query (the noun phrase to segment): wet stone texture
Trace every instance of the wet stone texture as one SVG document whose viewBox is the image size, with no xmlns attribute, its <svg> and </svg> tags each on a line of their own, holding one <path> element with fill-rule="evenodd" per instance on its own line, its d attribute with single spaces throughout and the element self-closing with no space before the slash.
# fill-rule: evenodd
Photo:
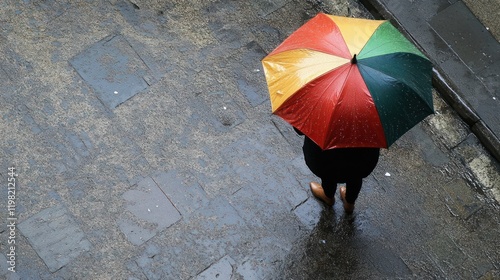
<svg viewBox="0 0 500 280">
<path fill-rule="evenodd" d="M 182 215 L 186 215 L 207 204 L 208 200 L 206 193 L 197 182 L 193 176 L 188 174 L 179 174 L 179 172 L 173 170 L 168 172 L 161 172 L 152 177 L 153 180 L 163 193 Z"/>
<path fill-rule="evenodd" d="M 123 197 L 126 201 L 126 210 L 118 221 L 118 225 L 123 233 L 129 241 L 135 245 L 139 245 L 144 243 L 163 230 L 167 228 L 179 220 L 181 216 L 179 212 L 174 206 L 166 195 L 162 190 L 155 182 L 152 178 L 147 178 L 137 184 L 137 188 L 128 191 L 123 194 Z"/>
<path fill-rule="evenodd" d="M 337 203 L 330 210 L 310 194 L 309 182 L 319 180 L 306 167 L 302 153 L 302 140 L 285 121 L 271 114 L 265 80 L 260 60 L 298 27 L 320 11 L 355 17 L 371 16 L 357 1 L 241 1 L 225 0 L 203 1 L 152 1 L 114 0 L 106 1 L 5 1 L 0 4 L 0 127 L 2 131 L 0 150 L 0 176 L 5 181 L 7 168 L 15 165 L 20 175 L 16 211 L 19 222 L 16 275 L 7 271 L 5 252 L 0 252 L 0 278 L 13 279 L 447 279 L 498 279 L 500 216 L 495 194 L 499 169 L 452 109 L 436 95 L 437 112 L 382 153 L 377 169 L 365 181 L 353 216 L 345 215 L 337 193 Z M 0 223 L 0 248 L 5 248 L 8 238 L 6 225 Z M 447 7 L 442 0 L 427 8 Z"/>
<path fill-rule="evenodd" d="M 93 87 L 97 94 L 100 101 L 111 109 L 113 109 L 138 93 L 143 91 L 156 82 L 154 77 L 152 71 L 138 53 L 122 35 L 111 35 L 98 42 L 75 57 L 71 61 L 72 65 L 83 79 Z"/>
<path fill-rule="evenodd" d="M 472 13 L 468 12 L 463 2 L 457 0 L 457 2 L 438 13 L 430 22 L 431 26 L 437 33 L 441 35 L 454 51 L 457 52 L 467 65 L 471 67 L 473 71 L 481 73 L 481 75 L 486 77 L 498 74 L 499 67 L 493 64 L 500 58 L 498 51 L 498 43 L 493 36 L 483 36 L 489 32 Z M 452 25 L 449 24 L 449 18 L 460 18 L 461 20 Z M 482 43 L 472 47 L 472 43 L 479 41 Z M 479 29 L 483 32 L 478 33 Z"/>
<path fill-rule="evenodd" d="M 200 280 L 223 279 L 232 279 L 234 268 L 233 270 L 234 261 L 231 257 L 225 256 L 201 273 L 197 275 L 196 280 Z"/>
<path fill-rule="evenodd" d="M 232 57 L 230 61 L 233 65 L 232 69 L 236 69 L 237 81 L 239 91 L 244 94 L 248 101 L 252 106 L 256 106 L 262 103 L 268 99 L 267 90 L 265 86 L 266 84 L 263 74 L 261 71 L 260 61 L 265 57 L 266 53 L 258 43 L 253 40 L 241 48 L 241 52 Z"/>
<path fill-rule="evenodd" d="M 244 237 L 243 233 L 248 230 L 245 223 L 228 202 L 221 198 L 213 200 L 205 207 L 188 216 L 185 222 L 174 226 L 162 233 L 160 237 L 147 245 L 145 250 L 136 261 L 149 279 L 186 279 L 203 271 L 213 263 L 220 259 L 232 250 L 236 250 L 236 245 L 241 243 Z M 169 250 L 158 250 L 160 246 Z"/>
<path fill-rule="evenodd" d="M 52 273 L 56 271 L 76 258 L 83 252 L 91 250 L 92 246 L 86 238 L 84 233 L 65 208 L 61 206 L 53 206 L 42 211 L 19 224 L 19 230 L 28 240 L 37 253 L 47 266 Z"/>
</svg>

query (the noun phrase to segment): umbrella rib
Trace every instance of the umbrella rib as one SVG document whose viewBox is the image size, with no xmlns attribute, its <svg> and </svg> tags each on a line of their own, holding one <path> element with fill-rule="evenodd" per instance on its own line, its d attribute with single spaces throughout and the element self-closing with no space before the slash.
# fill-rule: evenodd
<svg viewBox="0 0 500 280">
<path fill-rule="evenodd" d="M 344 80 L 342 85 L 340 88 L 340 93 L 339 97 L 337 101 L 341 100 L 343 95 L 345 95 L 344 90 L 346 84 L 349 76 L 352 70 L 352 64 L 347 70 L 348 72 L 345 79 Z M 328 120 L 328 124 L 331 124 L 333 119 L 334 113 L 336 111 L 337 107 L 336 105 L 333 109 L 332 113 L 329 117 L 331 118 Z M 330 130 L 329 132 L 326 136 L 325 134 L 325 139 L 323 139 L 323 141 L 327 139 L 328 139 L 328 135 L 330 134 Z M 330 86 L 333 82 L 333 81 L 328 85 Z M 330 126 L 331 125 L 327 126 L 330 127 Z"/>
<path fill-rule="evenodd" d="M 366 67 L 372 69 L 372 70 L 382 74 L 389 77 L 396 79 L 396 78 L 389 75 L 385 73 L 384 72 L 370 66 L 365 64 L 362 64 L 363 67 Z M 414 87 L 413 87 L 404 81 L 398 79 L 396 80 L 410 89 L 414 90 L 415 91 Z M 419 95 L 421 94 L 417 94 L 420 100 L 421 98 L 423 102 L 427 104 L 427 102 Z M 416 55 L 417 54 L 409 53 L 408 54 L 412 55 Z M 402 53 L 406 53 L 407 52 L 400 52 Z"/>
<path fill-rule="evenodd" d="M 403 85 L 409 89 L 410 89 L 418 94 L 416 94 L 413 96 L 417 97 L 416 101 L 417 100 L 423 104 L 429 109 L 431 114 L 434 111 L 432 107 L 432 104 L 429 104 L 424 97 L 420 94 L 417 93 L 418 92 L 419 91 L 415 89 L 407 83 L 401 80 L 397 79 L 395 80 L 402 85 Z M 372 71 L 379 73 L 384 76 L 389 77 L 395 79 L 395 78 L 381 71 L 369 66 L 365 65 L 362 66 L 368 68 Z M 394 141 L 398 139 L 401 135 L 400 135 L 396 137 L 398 138 L 392 139 L 394 140 L 387 139 L 387 146 L 390 146 Z M 383 125 L 384 134 L 388 135 L 387 134 L 387 133 L 385 125 Z M 379 116 L 380 118 L 380 113 L 378 109 L 378 105 L 377 107 L 376 105 L 378 114 L 379 112 Z M 403 118 L 407 118 L 407 113 Z M 374 98 L 374 101 L 377 105 L 377 102 Z M 365 73 L 365 75 L 368 74 L 369 73 Z"/>
<path fill-rule="evenodd" d="M 327 85 L 329 86 L 324 87 L 324 89 L 321 95 L 324 95 L 328 88 L 333 84 L 335 80 L 333 80 Z M 310 110 L 308 113 L 306 118 L 304 119 L 310 119 L 310 117 L 314 111 L 315 110 Z M 316 108 L 319 103 L 320 105 L 321 99 L 321 98 L 318 98 L 313 107 Z M 321 77 L 330 73 L 339 68 L 337 67 L 338 68 L 332 69 L 333 70 L 327 72 L 321 76 L 319 77 Z M 343 88 L 346 82 L 345 80 L 342 87 Z M 331 119 L 331 115 L 330 118 L 330 119 L 328 123 L 330 123 Z M 324 142 L 325 139 L 320 139 Z M 339 67 L 340 67 L 344 65 L 344 64 L 340 66 Z"/>
<path fill-rule="evenodd" d="M 333 44 L 329 44 L 329 46 L 333 49 L 337 50 L 338 52 L 339 53 L 329 52 L 313 48 L 307 48 L 314 51 L 319 52 L 330 55 L 347 59 L 350 59 L 350 55 L 346 57 L 339 55 L 344 51 L 338 47 L 337 46 Z M 345 45 L 345 42 L 344 43 Z"/>
<path fill-rule="evenodd" d="M 365 57 L 369 56 L 370 53 L 375 51 L 387 45 L 391 45 L 395 42 L 390 41 L 392 42 L 387 42 L 379 45 L 375 48 L 373 48 L 365 53 L 364 54 L 363 51 L 365 49 L 366 45 L 361 49 L 359 53 L 363 53 L 363 54 L 363 57 Z"/>
<path fill-rule="evenodd" d="M 292 51 L 303 50 L 315 52 L 324 54 L 330 56 L 341 58 L 348 60 L 352 59 L 351 58 L 350 56 L 343 56 L 339 54 L 322 50 L 314 48 L 306 47 L 308 48 L 301 48 L 293 49 L 285 51 L 283 52 Z M 336 48 L 340 53 L 341 51 L 341 50 L 337 48 Z M 328 63 L 330 62 L 326 62 L 324 63 Z"/>
</svg>

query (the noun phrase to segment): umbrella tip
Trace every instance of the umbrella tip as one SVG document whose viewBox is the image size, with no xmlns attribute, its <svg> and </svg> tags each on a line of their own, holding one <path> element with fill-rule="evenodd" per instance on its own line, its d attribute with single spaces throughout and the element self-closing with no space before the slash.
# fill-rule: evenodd
<svg viewBox="0 0 500 280">
<path fill-rule="evenodd" d="M 358 63 L 357 62 L 356 54 L 355 53 L 352 59 L 351 58 L 351 63 L 354 64 Z"/>
</svg>

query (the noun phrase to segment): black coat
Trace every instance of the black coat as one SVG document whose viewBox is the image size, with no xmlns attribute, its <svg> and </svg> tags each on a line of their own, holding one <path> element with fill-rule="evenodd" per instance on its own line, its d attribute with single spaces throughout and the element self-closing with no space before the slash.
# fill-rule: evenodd
<svg viewBox="0 0 500 280">
<path fill-rule="evenodd" d="M 333 176 L 338 179 L 349 178 L 365 178 L 372 172 L 377 165 L 380 153 L 380 148 L 336 148 L 323 151 L 317 144 L 312 141 L 309 137 L 305 136 L 303 148 L 303 151 L 306 164 L 312 172 L 320 178 L 324 178 L 328 176 Z M 304 134 L 295 129 L 300 135 Z"/>
</svg>

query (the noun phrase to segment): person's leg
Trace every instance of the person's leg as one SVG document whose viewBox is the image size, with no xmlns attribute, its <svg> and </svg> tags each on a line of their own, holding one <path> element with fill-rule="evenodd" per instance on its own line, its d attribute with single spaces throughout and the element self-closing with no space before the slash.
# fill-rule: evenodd
<svg viewBox="0 0 500 280">
<path fill-rule="evenodd" d="M 337 187 L 338 181 L 334 178 L 331 176 L 321 177 L 322 182 L 322 186 L 324 190 L 325 195 L 330 198 L 332 198 L 336 195 L 335 194 Z"/>
<path fill-rule="evenodd" d="M 354 210 L 354 205 L 355 201 L 357 198 L 361 189 L 362 183 L 362 178 L 356 178 L 352 179 L 346 180 L 346 185 L 345 187 L 341 187 L 340 192 L 341 197 L 342 199 L 345 212 L 349 214 L 353 212 Z"/>
<path fill-rule="evenodd" d="M 346 193 L 345 198 L 346 202 L 351 203 L 349 204 L 354 204 L 360 192 L 362 185 L 362 178 L 354 178 L 346 181 Z"/>
</svg>

